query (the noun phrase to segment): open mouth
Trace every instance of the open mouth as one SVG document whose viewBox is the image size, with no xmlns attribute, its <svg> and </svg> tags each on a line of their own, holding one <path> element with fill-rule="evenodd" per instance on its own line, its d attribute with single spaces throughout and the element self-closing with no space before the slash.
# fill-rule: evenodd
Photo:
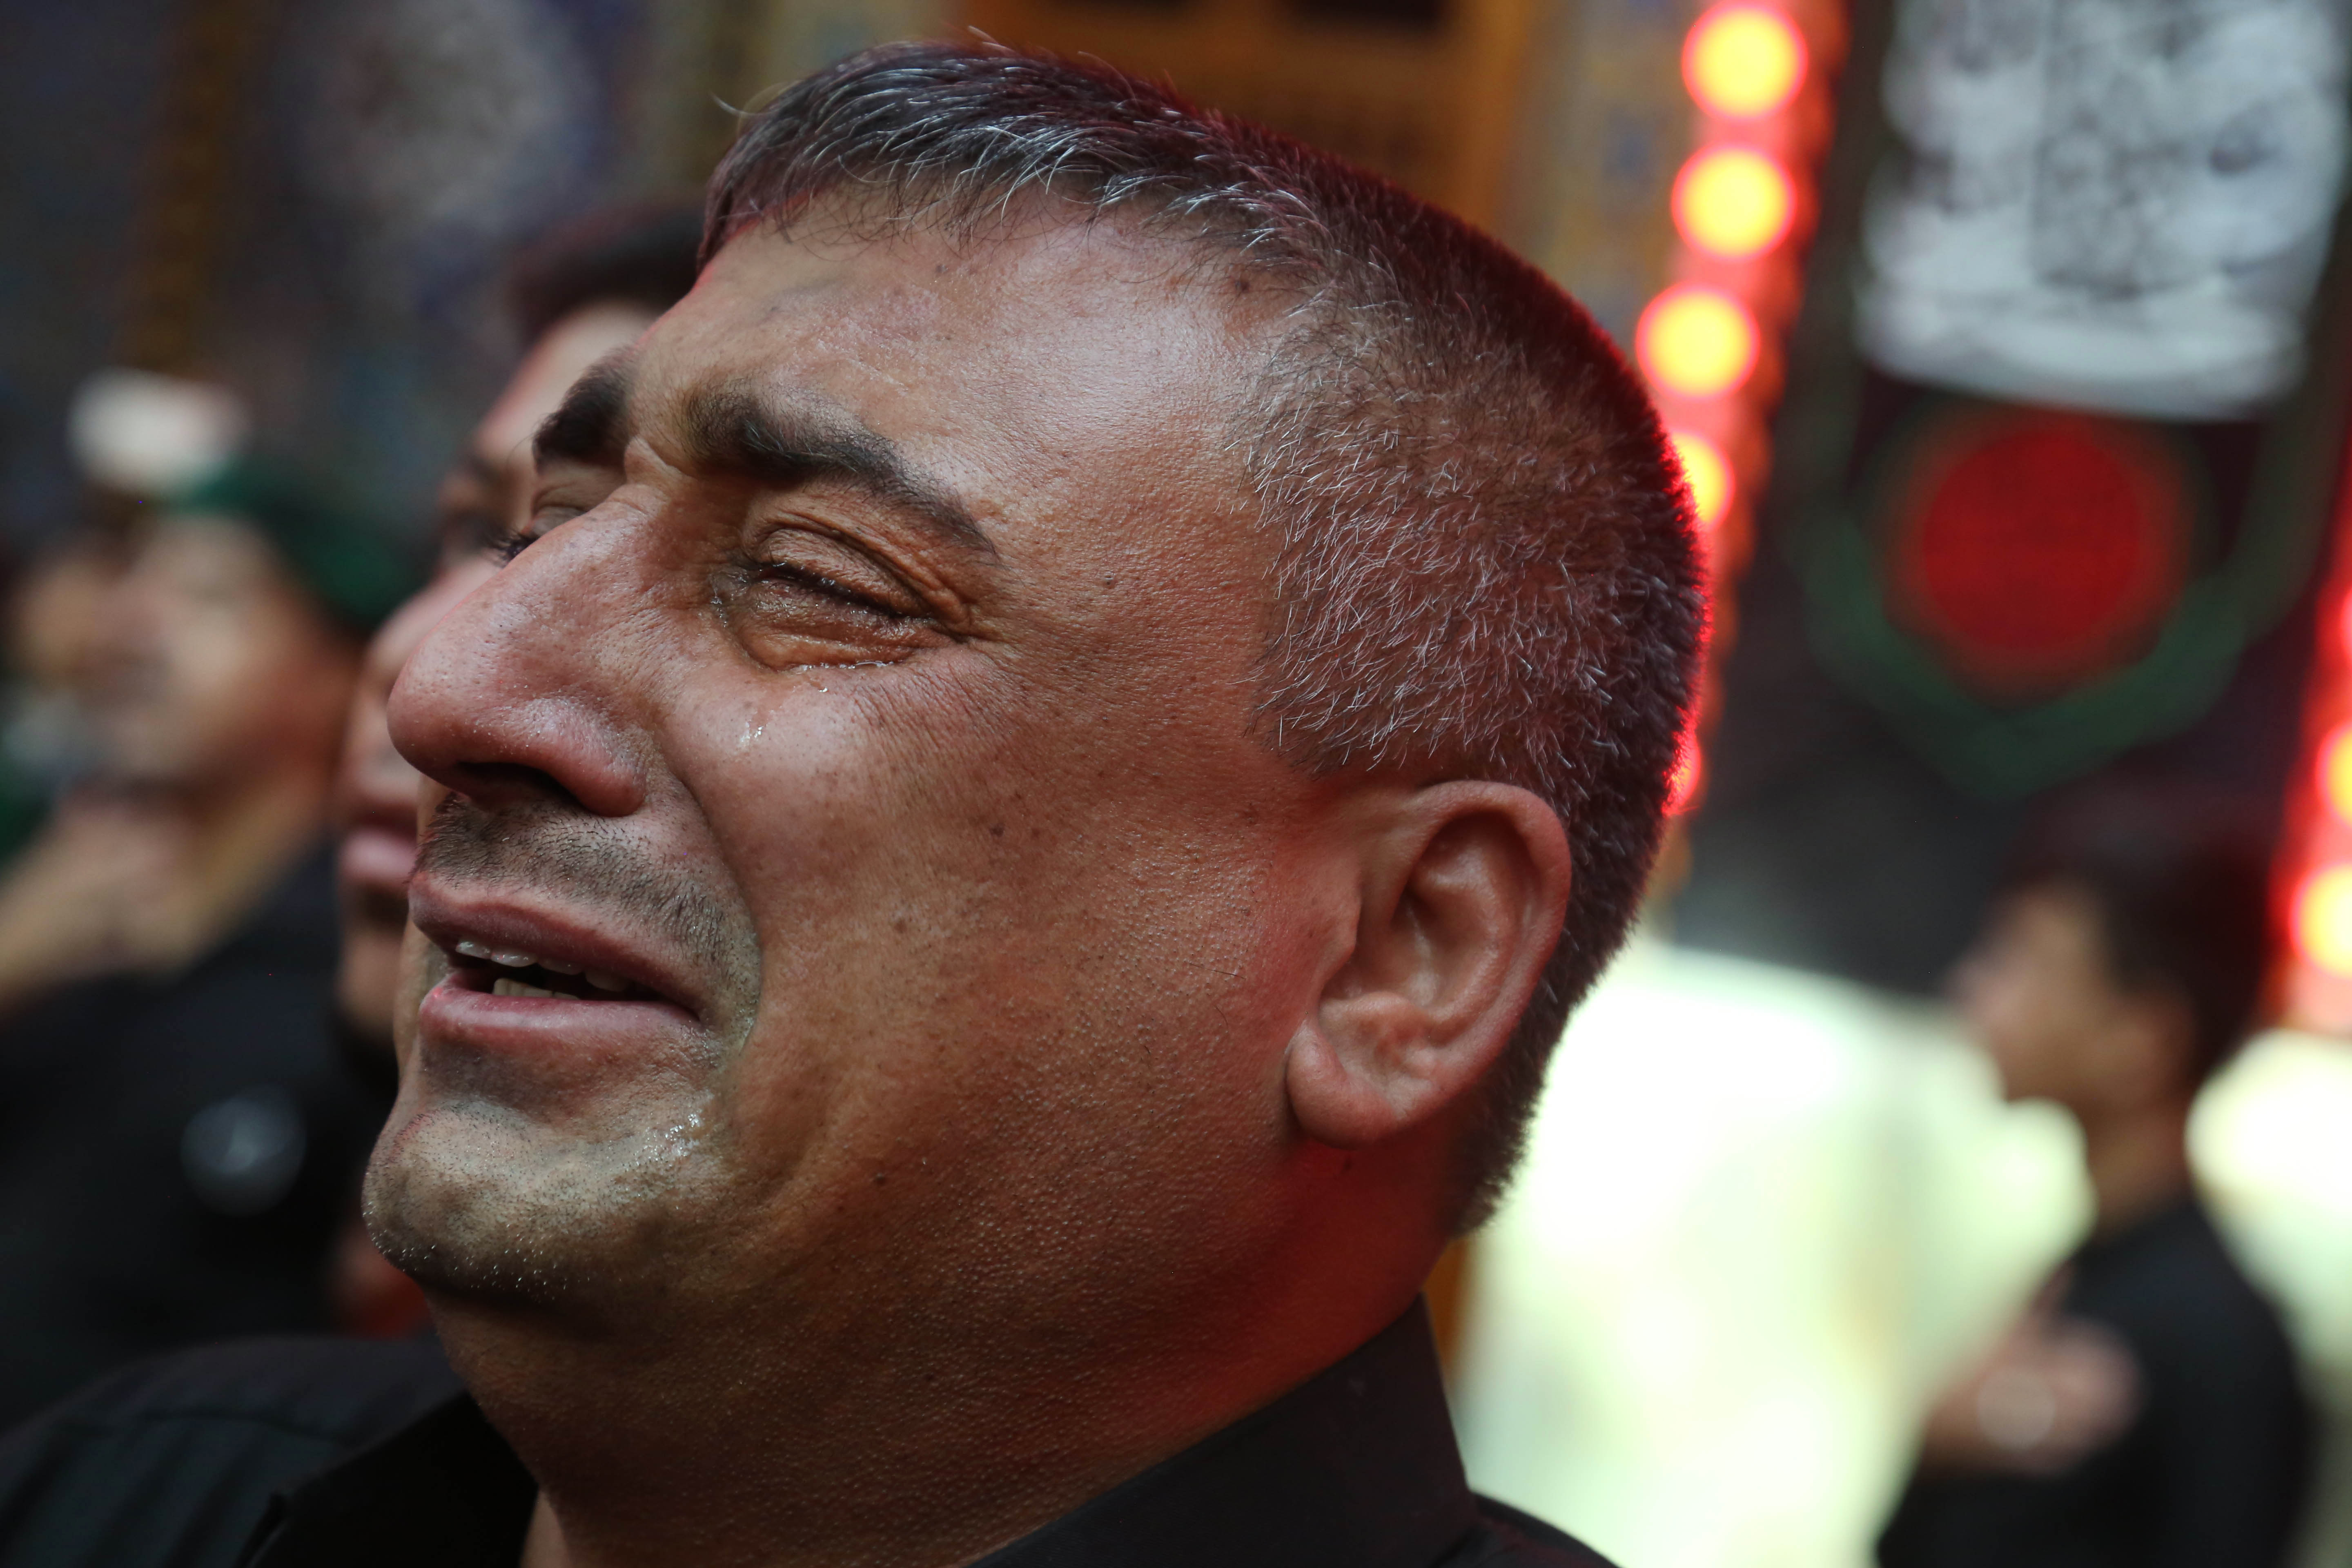
<svg viewBox="0 0 2352 1568">
<path fill-rule="evenodd" d="M 514 951 L 496 950 L 471 941 L 459 941 L 450 950 L 453 979 L 466 989 L 508 997 L 562 997 L 596 1001 L 662 1000 L 656 993 L 617 974 Z"/>
</svg>

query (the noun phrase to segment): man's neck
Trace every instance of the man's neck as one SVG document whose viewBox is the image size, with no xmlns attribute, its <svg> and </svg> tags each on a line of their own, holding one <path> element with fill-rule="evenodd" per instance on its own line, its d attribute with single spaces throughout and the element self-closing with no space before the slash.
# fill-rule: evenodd
<svg viewBox="0 0 2352 1568">
<path fill-rule="evenodd" d="M 656 1568 L 669 1563 L 810 1568 L 953 1568 L 1021 1537 L 1278 1397 L 1386 1326 L 1371 1320 L 1327 1344 L 1273 1345 L 1242 1314 L 1154 1349 L 1111 1354 L 1098 1340 L 1049 1355 L 1005 1358 L 995 1335 L 976 1331 L 947 1344 L 837 1343 L 771 1358 L 713 1340 L 656 1351 L 553 1337 L 512 1317 L 443 1302 L 443 1337 L 468 1386 L 543 1486 L 523 1562 L 527 1568 Z M 1267 1322 L 1316 1321 L 1279 1315 L 1284 1304 L 1268 1303 Z"/>
<path fill-rule="evenodd" d="M 2099 1118 L 2078 1117 L 2084 1131 L 2085 1162 L 2095 1202 L 2095 1233 L 2113 1235 L 2174 1205 L 2193 1189 L 2187 1144 L 2187 1126 L 2190 1107 L 2186 1100 Z"/>
</svg>

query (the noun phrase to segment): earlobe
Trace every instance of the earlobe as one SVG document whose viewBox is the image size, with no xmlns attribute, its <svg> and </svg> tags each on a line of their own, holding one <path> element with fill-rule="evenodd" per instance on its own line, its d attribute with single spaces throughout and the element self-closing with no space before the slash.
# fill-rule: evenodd
<svg viewBox="0 0 2352 1568">
<path fill-rule="evenodd" d="M 1375 799 L 1360 844 L 1360 903 L 1354 945 L 1324 984 L 1314 1011 L 1297 1026 L 1286 1062 L 1286 1086 L 1294 1115 L 1307 1136 L 1338 1148 L 1367 1147 L 1430 1121 L 1464 1099 L 1504 1049 L 1559 935 L 1569 890 L 1570 859 L 1564 830 L 1552 808 L 1530 792 L 1498 784 L 1457 780 Z"/>
</svg>

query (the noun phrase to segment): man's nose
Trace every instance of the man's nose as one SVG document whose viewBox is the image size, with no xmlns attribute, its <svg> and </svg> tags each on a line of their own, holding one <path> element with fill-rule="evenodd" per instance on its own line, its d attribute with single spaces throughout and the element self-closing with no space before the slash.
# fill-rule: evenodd
<svg viewBox="0 0 2352 1568">
<path fill-rule="evenodd" d="M 393 690 L 386 716 L 398 751 L 423 773 L 485 808 L 556 800 L 603 816 L 629 816 L 646 801 L 645 772 L 631 741 L 627 683 L 615 678 L 628 659 L 618 640 L 626 635 L 628 600 L 643 592 L 626 561 L 617 530 L 596 530 L 590 515 L 541 540 L 445 615 L 408 659 Z"/>
</svg>

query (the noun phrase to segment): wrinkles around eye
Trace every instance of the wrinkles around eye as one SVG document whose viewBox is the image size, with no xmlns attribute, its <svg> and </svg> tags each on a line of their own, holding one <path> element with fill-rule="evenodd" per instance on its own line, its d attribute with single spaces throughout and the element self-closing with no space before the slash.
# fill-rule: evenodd
<svg viewBox="0 0 2352 1568">
<path fill-rule="evenodd" d="M 957 640 L 945 621 L 946 610 L 895 564 L 862 542 L 817 519 L 794 515 L 753 525 L 713 582 L 713 605 L 724 605 L 725 618 L 755 658 L 776 668 L 854 662 L 889 662 L 910 652 Z M 530 519 L 492 546 L 491 557 L 503 567 L 533 544 L 593 509 L 609 487 L 557 483 L 543 489 Z"/>
<path fill-rule="evenodd" d="M 783 527 L 763 541 L 757 552 L 753 575 L 773 585 L 821 595 L 845 605 L 893 620 L 931 619 L 929 605 L 896 572 L 861 548 L 826 531 Z"/>
<path fill-rule="evenodd" d="M 879 601 L 819 572 L 803 567 L 785 564 L 764 567 L 758 574 L 762 580 L 785 588 L 814 594 L 848 607 L 895 621 L 915 618 L 920 612 L 910 612 Z"/>
</svg>

